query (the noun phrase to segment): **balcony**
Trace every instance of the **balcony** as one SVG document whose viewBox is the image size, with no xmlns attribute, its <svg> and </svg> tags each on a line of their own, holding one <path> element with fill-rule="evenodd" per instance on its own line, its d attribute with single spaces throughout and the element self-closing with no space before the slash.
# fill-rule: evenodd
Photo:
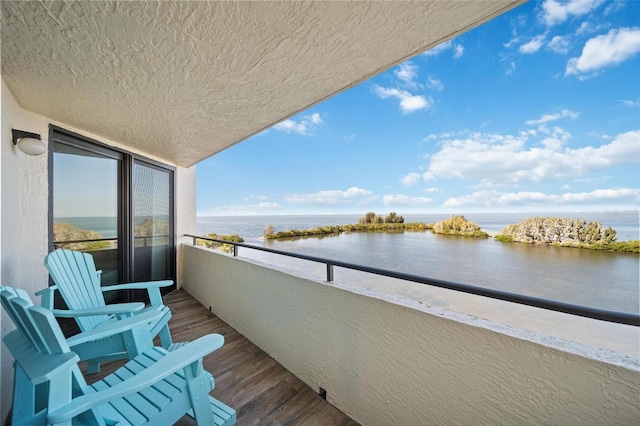
<svg viewBox="0 0 640 426">
<path fill-rule="evenodd" d="M 195 163 L 339 92 L 521 4 L 523 0 L 483 2 L 302 2 L 296 7 L 286 3 L 264 2 L 257 6 L 244 2 L 216 3 L 217 13 L 210 13 L 211 2 L 133 2 L 114 5 L 108 2 L 2 2 L 2 244 L 1 281 L 33 294 L 49 282 L 43 261 L 52 243 L 49 175 L 52 171 L 52 139 L 46 156 L 26 157 L 11 143 L 12 128 L 36 132 L 46 140 L 53 126 L 175 168 L 176 235 L 192 234 L 196 230 Z M 505 302 L 488 303 L 484 298 L 446 293 L 447 302 L 465 304 L 466 310 L 438 307 L 364 291 L 340 271 L 334 284 L 324 281 L 321 264 L 299 272 L 273 268 L 269 263 L 237 258 L 182 244 L 178 254 L 178 284 L 185 290 L 166 297 L 175 314 L 171 325 L 176 341 L 216 331 L 226 335 L 226 346 L 206 359 L 206 366 L 217 378 L 216 396 L 238 410 L 239 424 L 493 424 L 635 424 L 640 416 L 639 336 L 637 327 L 621 326 L 612 340 L 611 327 L 599 322 L 515 307 Z M 11 406 L 13 361 L 3 344 L 0 421 L 4 424 Z M 578 328 L 596 330 L 612 347 L 599 346 L 597 342 L 577 343 L 570 338 Z M 510 315 L 506 324 L 487 319 L 498 306 Z M 541 322 L 552 325 L 556 336 L 534 328 Z M 11 323 L 2 312 L 2 336 L 11 331 Z M 128 22 L 130 31 L 113 31 L 113 23 Z M 24 22 L 34 23 L 36 31 L 25 31 Z M 328 404 L 315 394 L 325 389 Z M 175 83 L 178 74 L 190 77 Z"/>
<path fill-rule="evenodd" d="M 325 389 L 328 402 L 361 424 L 569 424 L 577 421 L 587 424 L 630 424 L 640 416 L 640 368 L 636 357 L 513 327 L 444 309 L 361 292 L 341 282 L 332 283 L 296 271 L 277 269 L 259 261 L 227 255 L 196 246 L 182 245 L 180 250 L 183 290 L 256 345 L 316 392 Z M 559 314 L 564 321 L 577 321 L 578 327 L 598 327 L 599 321 Z M 638 327 L 609 324 L 628 336 L 637 343 Z M 218 378 L 220 399 L 225 400 L 224 389 L 229 382 L 223 375 Z M 182 326 L 177 322 L 172 328 L 179 334 Z M 483 298 L 468 296 L 481 305 Z M 233 390 L 226 388 L 234 400 Z M 234 407 L 242 412 L 244 405 Z"/>
</svg>

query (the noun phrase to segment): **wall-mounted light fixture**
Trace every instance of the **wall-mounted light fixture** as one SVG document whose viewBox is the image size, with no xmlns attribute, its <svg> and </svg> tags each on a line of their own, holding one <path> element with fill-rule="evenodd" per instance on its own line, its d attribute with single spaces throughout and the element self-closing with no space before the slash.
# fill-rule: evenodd
<svg viewBox="0 0 640 426">
<path fill-rule="evenodd" d="M 14 145 L 17 145 L 20 150 L 24 153 L 28 155 L 35 156 L 43 154 L 45 152 L 46 148 L 39 134 L 12 129 L 12 140 Z"/>
</svg>

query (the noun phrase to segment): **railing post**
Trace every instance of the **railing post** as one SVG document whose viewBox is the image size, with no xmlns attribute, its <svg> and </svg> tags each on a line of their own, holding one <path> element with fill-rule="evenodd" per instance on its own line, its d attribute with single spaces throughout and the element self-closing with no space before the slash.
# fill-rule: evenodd
<svg viewBox="0 0 640 426">
<path fill-rule="evenodd" d="M 192 245 L 195 246 L 196 246 L 196 243 L 197 237 L 194 236 L 192 239 Z"/>
<path fill-rule="evenodd" d="M 331 282 L 334 280 L 333 265 L 334 264 L 328 263 L 326 264 L 327 268 L 327 282 Z"/>
<path fill-rule="evenodd" d="M 235 243 L 233 246 L 233 256 L 236 257 L 238 256 L 238 247 Z"/>
</svg>

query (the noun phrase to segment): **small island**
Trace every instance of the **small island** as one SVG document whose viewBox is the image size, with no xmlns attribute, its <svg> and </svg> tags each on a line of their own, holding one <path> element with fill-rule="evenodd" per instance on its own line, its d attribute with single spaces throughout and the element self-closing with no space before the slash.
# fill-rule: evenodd
<svg viewBox="0 0 640 426">
<path fill-rule="evenodd" d="M 356 232 L 392 232 L 415 231 L 423 231 L 432 229 L 432 225 L 417 222 L 413 223 L 405 223 L 403 217 L 392 212 L 384 218 L 374 212 L 369 212 L 359 219 L 357 224 L 352 224 L 320 227 L 303 230 L 292 230 L 276 232 L 271 224 L 263 230 L 263 237 L 268 240 L 287 238 L 308 237 L 315 237 L 325 235 Z"/>
<path fill-rule="evenodd" d="M 493 239 L 503 242 L 515 242 L 533 244 L 545 244 L 563 247 L 582 248 L 594 250 L 602 250 L 640 253 L 640 240 L 622 241 L 616 241 L 616 231 L 609 227 L 605 227 L 598 221 L 587 222 L 583 219 L 572 219 L 552 217 L 532 217 L 515 224 L 509 225 L 502 229 L 500 234 L 496 235 Z"/>
<path fill-rule="evenodd" d="M 223 252 L 228 253 L 233 253 L 233 244 L 226 244 L 214 241 L 201 240 L 197 240 L 196 245 L 202 246 L 213 249 L 217 249 L 220 248 Z M 215 233 L 210 233 L 202 237 L 207 238 L 223 240 L 233 242 L 243 243 L 244 239 L 237 234 L 224 235 L 220 235 Z"/>
<path fill-rule="evenodd" d="M 616 231 L 609 227 L 605 227 L 599 222 L 588 222 L 583 219 L 574 219 L 550 217 L 532 217 L 515 224 L 506 225 L 499 234 L 492 237 L 497 241 L 511 243 L 545 244 L 561 247 L 583 248 L 585 249 L 640 253 L 640 240 L 616 241 Z M 456 215 L 433 224 L 414 222 L 404 223 L 404 217 L 392 212 L 384 217 L 373 212 L 369 212 L 357 220 L 358 224 L 336 225 L 300 230 L 293 229 L 277 232 L 271 224 L 263 230 L 263 239 L 270 240 L 293 238 L 316 237 L 356 232 L 401 232 L 410 231 L 423 232 L 428 230 L 440 235 L 477 238 L 492 238 L 490 234 L 482 230 L 478 224 L 470 221 L 461 215 Z M 225 240 L 231 242 L 245 242 L 238 234 L 222 235 L 211 233 L 204 237 Z M 220 248 L 226 252 L 232 252 L 232 245 L 208 241 L 200 241 L 196 244 L 212 248 Z"/>
<path fill-rule="evenodd" d="M 481 227 L 477 224 L 468 220 L 463 215 L 455 215 L 450 218 L 441 221 L 433 225 L 433 232 L 439 234 L 470 237 L 481 238 L 489 238 L 489 234 L 481 230 Z"/>
</svg>

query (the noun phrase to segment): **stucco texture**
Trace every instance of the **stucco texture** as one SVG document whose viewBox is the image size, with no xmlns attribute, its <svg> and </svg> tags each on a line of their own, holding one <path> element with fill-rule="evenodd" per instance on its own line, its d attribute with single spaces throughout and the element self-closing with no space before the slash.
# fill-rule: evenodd
<svg viewBox="0 0 640 426">
<path fill-rule="evenodd" d="M 2 75 L 22 107 L 105 138 L 124 142 L 133 149 L 143 151 L 172 163 L 187 167 L 282 120 L 467 30 L 519 4 L 524 0 L 462 1 L 424 1 L 412 2 L 321 2 L 249 1 L 229 2 L 207 1 L 94 1 L 2 2 Z"/>
<path fill-rule="evenodd" d="M 182 246 L 184 267 L 184 288 L 217 315 L 259 346 L 314 389 L 326 388 L 328 401 L 363 425 L 388 425 L 457 424 L 461 425 L 530 424 L 634 424 L 640 416 L 640 372 L 590 359 L 427 312 L 341 289 L 329 284 L 298 277 L 245 260 L 241 260 L 198 247 Z"/>
</svg>

